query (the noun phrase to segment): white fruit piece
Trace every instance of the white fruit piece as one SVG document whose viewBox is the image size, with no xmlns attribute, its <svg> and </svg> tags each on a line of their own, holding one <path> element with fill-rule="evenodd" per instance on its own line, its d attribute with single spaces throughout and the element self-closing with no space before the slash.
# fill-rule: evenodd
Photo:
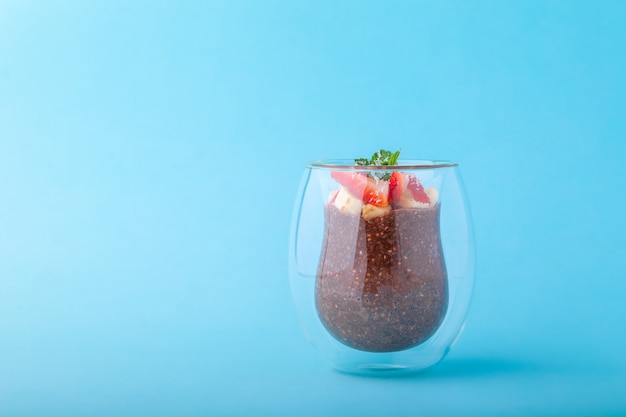
<svg viewBox="0 0 626 417">
<path fill-rule="evenodd" d="M 360 214 L 363 206 L 363 204 L 361 200 L 353 196 L 345 187 L 341 186 L 337 192 L 334 203 L 335 207 L 341 211 L 345 213 L 357 215 Z"/>
<path fill-rule="evenodd" d="M 397 204 L 403 208 L 428 208 L 433 207 L 436 203 L 438 199 L 438 192 L 436 188 L 431 187 L 423 190 L 429 198 L 430 203 L 425 203 L 416 201 L 409 190 L 405 190 Z"/>
<path fill-rule="evenodd" d="M 410 191 L 408 189 L 403 192 L 397 204 L 403 208 L 426 208 L 430 207 L 430 204 L 426 203 L 419 202 L 414 199 Z"/>
</svg>

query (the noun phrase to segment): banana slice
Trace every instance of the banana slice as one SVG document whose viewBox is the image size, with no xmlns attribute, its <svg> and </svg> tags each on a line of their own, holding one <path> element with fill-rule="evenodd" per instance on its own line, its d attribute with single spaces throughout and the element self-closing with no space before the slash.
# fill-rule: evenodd
<svg viewBox="0 0 626 417">
<path fill-rule="evenodd" d="M 428 208 L 433 207 L 436 203 L 438 199 L 439 194 L 437 189 L 433 187 L 424 189 L 424 191 L 429 198 L 430 202 L 428 203 L 419 202 L 414 199 L 409 190 L 405 190 L 397 204 L 401 207 L 406 208 Z"/>
<path fill-rule="evenodd" d="M 347 214 L 353 214 L 357 215 L 362 213 L 361 212 L 363 205 L 362 201 L 353 196 L 350 192 L 345 189 L 342 185 L 337 192 L 334 202 L 335 207 L 341 211 Z"/>
</svg>

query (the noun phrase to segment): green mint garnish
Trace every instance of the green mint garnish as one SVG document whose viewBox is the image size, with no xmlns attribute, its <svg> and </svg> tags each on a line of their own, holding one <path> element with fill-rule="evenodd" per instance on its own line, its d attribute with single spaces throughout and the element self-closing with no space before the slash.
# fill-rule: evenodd
<svg viewBox="0 0 626 417">
<path fill-rule="evenodd" d="M 398 158 L 400 154 L 400 150 L 392 153 L 390 151 L 382 149 L 375 153 L 374 153 L 371 159 L 363 158 L 354 159 L 357 166 L 392 166 L 397 165 Z M 389 172 L 380 171 L 382 172 L 373 172 L 369 174 L 372 178 L 380 180 L 388 180 L 392 174 Z"/>
</svg>

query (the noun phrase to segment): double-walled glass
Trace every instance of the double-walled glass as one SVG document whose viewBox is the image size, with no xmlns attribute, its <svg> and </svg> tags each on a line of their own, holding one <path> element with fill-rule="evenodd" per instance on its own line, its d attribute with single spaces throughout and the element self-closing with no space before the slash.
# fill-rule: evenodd
<svg viewBox="0 0 626 417">
<path fill-rule="evenodd" d="M 469 211 L 457 164 L 452 162 L 413 160 L 400 161 L 397 166 L 369 167 L 355 166 L 352 160 L 324 160 L 310 163 L 305 168 L 294 208 L 290 239 L 289 266 L 292 294 L 299 320 L 306 336 L 334 369 L 350 373 L 377 374 L 419 371 L 435 364 L 445 357 L 461 333 L 469 305 L 474 275 L 473 241 Z"/>
</svg>

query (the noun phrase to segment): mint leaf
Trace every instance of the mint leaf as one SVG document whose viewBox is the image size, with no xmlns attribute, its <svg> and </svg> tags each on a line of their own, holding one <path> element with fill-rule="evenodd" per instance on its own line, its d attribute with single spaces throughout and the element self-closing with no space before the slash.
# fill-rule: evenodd
<svg viewBox="0 0 626 417">
<path fill-rule="evenodd" d="M 387 150 L 381 149 L 372 155 L 372 159 L 363 158 L 359 158 L 355 159 L 356 165 L 361 166 L 392 166 L 396 165 L 400 154 L 400 150 L 393 152 Z M 369 174 L 371 178 L 377 179 L 388 180 L 392 174 L 388 172 L 375 172 Z"/>
<path fill-rule="evenodd" d="M 393 165 L 397 165 L 397 162 L 400 154 L 400 150 L 399 150 L 394 153 L 389 155 L 388 162 L 386 165 L 393 166 Z"/>
</svg>

